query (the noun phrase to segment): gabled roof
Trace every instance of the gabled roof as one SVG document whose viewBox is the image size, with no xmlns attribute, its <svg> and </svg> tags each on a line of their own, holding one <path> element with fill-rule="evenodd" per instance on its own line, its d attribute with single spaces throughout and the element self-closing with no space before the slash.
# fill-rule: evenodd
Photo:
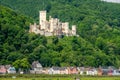
<svg viewBox="0 0 120 80">
<path fill-rule="evenodd" d="M 0 66 L 0 72 L 6 72 L 6 70 L 5 66 L 1 65 Z"/>
<path fill-rule="evenodd" d="M 40 61 L 34 61 L 32 64 L 32 68 L 42 68 L 42 65 L 38 62 Z"/>
</svg>

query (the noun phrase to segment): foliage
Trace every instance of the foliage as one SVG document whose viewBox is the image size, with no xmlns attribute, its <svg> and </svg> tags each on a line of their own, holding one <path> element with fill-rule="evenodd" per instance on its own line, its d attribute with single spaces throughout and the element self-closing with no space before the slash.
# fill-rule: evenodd
<svg viewBox="0 0 120 80">
<path fill-rule="evenodd" d="M 24 58 L 20 60 L 19 59 L 14 62 L 13 63 L 13 67 L 14 65 L 17 70 L 19 70 L 17 69 L 28 70 L 30 67 L 30 65 L 27 59 L 28 58 Z"/>
<path fill-rule="evenodd" d="M 35 60 L 39 60 L 42 65 L 47 67 L 54 66 L 92 66 L 96 67 L 101 66 L 114 66 L 119 67 L 120 65 L 120 33 L 120 4 L 103 2 L 99 0 L 33 0 L 23 0 L 25 1 L 17 0 L 2 0 L 1 3 L 2 5 L 10 7 L 16 11 L 14 11 L 8 8 L 1 6 L 0 7 L 0 39 L 0 64 L 8 64 L 13 63 L 18 60 L 23 60 L 21 59 L 27 58 L 29 62 L 30 63 L 31 63 Z M 77 33 L 81 36 L 79 37 L 65 37 L 61 38 L 55 37 L 46 37 L 38 35 L 36 35 L 33 33 L 28 33 L 29 25 L 30 22 L 33 22 L 31 18 L 25 16 L 20 14 L 20 13 L 25 14 L 35 19 L 36 20 L 38 20 L 38 14 L 39 10 L 42 10 L 45 9 L 48 11 L 48 15 L 52 15 L 54 17 L 60 18 L 61 21 L 69 21 L 71 26 L 71 24 L 77 24 Z"/>
</svg>

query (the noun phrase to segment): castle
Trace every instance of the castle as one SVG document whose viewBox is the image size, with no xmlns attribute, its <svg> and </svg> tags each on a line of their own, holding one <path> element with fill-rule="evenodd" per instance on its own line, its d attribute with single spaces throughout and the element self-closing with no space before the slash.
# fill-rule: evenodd
<svg viewBox="0 0 120 80">
<path fill-rule="evenodd" d="M 60 22 L 58 18 L 52 18 L 50 15 L 49 20 L 49 21 L 46 20 L 46 16 L 47 12 L 45 11 L 40 11 L 39 14 L 39 24 L 38 26 L 35 22 L 34 24 L 30 24 L 30 27 L 29 32 L 32 33 L 33 31 L 33 33 L 42 35 L 47 36 L 58 36 L 62 35 L 69 36 L 76 36 L 76 25 L 72 25 L 72 30 L 69 29 L 69 23 L 67 22 Z"/>
</svg>

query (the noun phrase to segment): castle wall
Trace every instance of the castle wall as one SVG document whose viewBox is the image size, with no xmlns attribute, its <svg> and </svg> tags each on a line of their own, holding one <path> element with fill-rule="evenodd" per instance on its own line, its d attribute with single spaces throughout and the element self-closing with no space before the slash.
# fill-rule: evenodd
<svg viewBox="0 0 120 80">
<path fill-rule="evenodd" d="M 35 32 L 37 30 L 36 25 L 36 23 L 33 24 L 35 25 L 30 25 L 30 32 Z"/>
</svg>

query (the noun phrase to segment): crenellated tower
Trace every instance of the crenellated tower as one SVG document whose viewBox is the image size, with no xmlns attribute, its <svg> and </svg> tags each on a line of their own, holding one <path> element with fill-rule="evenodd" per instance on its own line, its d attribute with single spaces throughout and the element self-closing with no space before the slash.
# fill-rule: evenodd
<svg viewBox="0 0 120 80">
<path fill-rule="evenodd" d="M 45 26 L 46 20 L 46 11 L 40 11 L 39 14 L 39 23 L 41 27 L 41 29 L 45 29 L 46 24 Z"/>
<path fill-rule="evenodd" d="M 76 25 L 72 25 L 72 35 L 74 35 L 75 37 L 76 33 Z"/>
</svg>

